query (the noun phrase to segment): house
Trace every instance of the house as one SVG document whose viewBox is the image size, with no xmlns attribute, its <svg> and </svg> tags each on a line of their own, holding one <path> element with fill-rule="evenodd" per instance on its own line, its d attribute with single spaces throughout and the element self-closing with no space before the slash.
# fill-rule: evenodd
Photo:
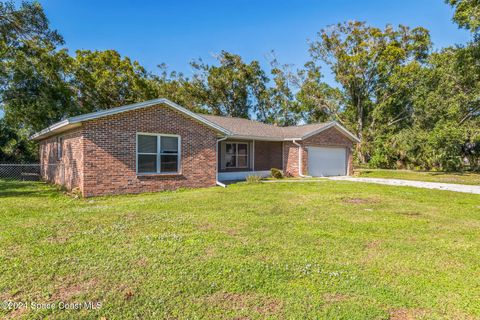
<svg viewBox="0 0 480 320">
<path fill-rule="evenodd" d="M 41 175 L 44 180 L 62 185 L 69 189 L 78 188 L 85 197 L 111 194 L 134 193 L 168 190 L 184 187 L 201 187 L 214 186 L 222 181 L 243 179 L 251 174 L 267 176 L 272 167 L 281 169 L 289 176 L 323 176 L 352 174 L 352 147 L 359 139 L 335 122 L 286 127 L 279 127 L 245 119 L 198 114 L 188 110 L 166 99 L 156 99 L 148 101 L 73 117 L 57 123 L 35 134 L 31 138 L 39 142 Z"/>
</svg>

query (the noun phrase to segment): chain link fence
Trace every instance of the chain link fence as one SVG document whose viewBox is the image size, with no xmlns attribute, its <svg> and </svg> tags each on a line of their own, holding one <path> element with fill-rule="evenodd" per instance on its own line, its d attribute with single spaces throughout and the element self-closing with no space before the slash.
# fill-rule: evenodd
<svg viewBox="0 0 480 320">
<path fill-rule="evenodd" d="M 29 181 L 37 181 L 41 179 L 40 170 L 40 164 L 36 163 L 37 164 L 20 164 L 4 163 L 0 163 L 0 179 L 16 180 Z"/>
</svg>

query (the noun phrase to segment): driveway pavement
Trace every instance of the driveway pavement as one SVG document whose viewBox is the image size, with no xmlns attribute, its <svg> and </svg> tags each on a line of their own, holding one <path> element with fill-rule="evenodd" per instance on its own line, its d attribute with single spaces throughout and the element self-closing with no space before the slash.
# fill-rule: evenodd
<svg viewBox="0 0 480 320">
<path fill-rule="evenodd" d="M 408 186 L 420 188 L 433 189 L 476 194 L 480 194 L 480 186 L 470 185 L 454 184 L 431 182 L 413 181 L 407 180 L 393 179 L 371 178 L 360 178 L 345 176 L 339 177 L 328 177 L 327 179 L 331 180 L 340 181 L 348 181 L 370 183 L 389 185 L 398 186 Z"/>
</svg>

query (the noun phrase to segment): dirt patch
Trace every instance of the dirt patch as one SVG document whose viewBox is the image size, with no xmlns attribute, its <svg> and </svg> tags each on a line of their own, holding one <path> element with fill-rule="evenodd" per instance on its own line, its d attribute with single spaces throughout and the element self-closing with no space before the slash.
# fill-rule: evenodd
<svg viewBox="0 0 480 320">
<path fill-rule="evenodd" d="M 55 235 L 57 236 L 50 237 L 46 239 L 48 243 L 57 244 L 65 244 L 69 239 L 69 237 L 68 236 L 60 235 Z"/>
<path fill-rule="evenodd" d="M 367 242 L 366 247 L 368 249 L 374 249 L 378 248 L 381 243 L 381 241 L 379 240 L 375 240 Z"/>
<path fill-rule="evenodd" d="M 211 258 L 215 256 L 216 255 L 216 251 L 215 247 L 211 246 L 210 246 L 206 248 L 204 253 L 204 257 L 207 258 Z"/>
<path fill-rule="evenodd" d="M 414 320 L 422 318 L 426 316 L 428 312 L 424 309 L 416 309 L 400 308 L 398 309 L 391 309 L 389 312 L 389 320 Z"/>
<path fill-rule="evenodd" d="M 209 231 L 214 229 L 216 227 L 213 224 L 209 223 L 203 223 L 205 224 L 200 224 L 198 227 L 199 230 L 204 231 Z"/>
<path fill-rule="evenodd" d="M 366 198 L 348 197 L 344 197 L 340 199 L 342 200 L 342 202 L 349 204 L 369 204 L 378 203 L 379 201 L 379 200 L 372 198 Z"/>
<path fill-rule="evenodd" d="M 325 293 L 327 294 L 323 294 L 322 299 L 327 303 L 336 303 L 345 301 L 349 300 L 349 296 L 343 294 L 335 293 Z"/>
<path fill-rule="evenodd" d="M 135 294 L 133 290 L 129 288 L 125 290 L 124 289 L 123 295 L 124 293 L 124 299 L 128 301 L 129 300 L 131 300 L 134 296 Z"/>
<path fill-rule="evenodd" d="M 137 265 L 141 267 L 146 267 L 148 264 L 148 259 L 145 257 L 140 258 L 137 262 Z"/>
<path fill-rule="evenodd" d="M 240 233 L 241 232 L 237 229 L 232 229 L 230 228 L 226 230 L 225 233 L 230 236 L 238 236 Z"/>
<path fill-rule="evenodd" d="M 365 265 L 372 261 L 375 260 L 381 251 L 380 246 L 382 242 L 379 240 L 373 240 L 365 243 L 365 251 L 366 253 L 362 261 Z"/>
<path fill-rule="evenodd" d="M 283 303 L 279 300 L 250 293 L 236 293 L 216 292 L 206 298 L 206 302 L 211 305 L 221 308 L 225 310 L 244 311 L 248 313 L 256 312 L 264 316 L 278 315 L 283 309 Z"/>
<path fill-rule="evenodd" d="M 87 293 L 87 292 L 95 289 L 98 285 L 97 279 L 91 279 L 84 282 L 79 281 L 74 283 L 62 283 L 62 285 L 55 288 L 55 291 L 51 298 L 52 300 L 65 301 L 67 302 L 73 300 L 71 299 L 83 293 Z"/>
<path fill-rule="evenodd" d="M 399 214 L 400 215 L 416 217 L 417 216 L 421 216 L 422 214 L 418 212 L 412 211 L 408 211 L 406 212 L 395 212 L 395 214 Z"/>
<path fill-rule="evenodd" d="M 11 312 L 7 314 L 7 319 L 16 319 L 21 318 L 26 312 L 27 314 L 28 309 L 24 307 L 20 308 L 18 308 L 11 311 Z"/>
</svg>

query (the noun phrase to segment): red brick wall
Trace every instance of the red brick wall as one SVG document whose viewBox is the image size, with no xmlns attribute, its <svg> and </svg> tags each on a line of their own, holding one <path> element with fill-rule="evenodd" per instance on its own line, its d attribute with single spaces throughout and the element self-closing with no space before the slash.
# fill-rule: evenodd
<svg viewBox="0 0 480 320">
<path fill-rule="evenodd" d="M 282 169 L 282 142 L 262 141 L 255 141 L 255 171 L 259 171 L 270 170 L 271 168 L 275 168 Z"/>
<path fill-rule="evenodd" d="M 282 144 L 284 144 L 283 149 L 283 158 L 284 164 L 283 166 L 284 174 L 288 176 L 299 176 L 299 173 L 298 168 L 299 170 L 298 161 L 298 148 L 293 142 L 287 141 L 286 141 Z M 303 166 L 302 171 L 303 175 L 305 172 L 305 166 Z"/>
<path fill-rule="evenodd" d="M 82 140 L 83 134 L 82 129 L 77 129 L 40 141 L 39 146 L 41 170 L 41 175 L 44 180 L 53 183 L 65 186 L 69 190 L 77 187 L 82 189 L 83 171 L 83 163 Z M 62 155 L 59 160 L 57 156 L 57 147 L 59 142 L 58 138 L 62 138 Z"/>
<path fill-rule="evenodd" d="M 348 154 L 348 173 L 349 175 L 353 173 L 353 159 L 351 149 L 353 146 L 353 142 L 343 134 L 337 128 L 331 128 L 326 130 L 308 138 L 303 141 L 298 141 L 298 143 L 302 145 L 302 174 L 308 174 L 308 146 L 315 147 L 327 146 L 336 147 L 346 147 Z M 298 168 L 298 147 L 291 142 L 284 142 L 284 170 L 287 175 L 297 176 L 299 175 Z"/>
<path fill-rule="evenodd" d="M 184 115 L 177 112 L 166 106 L 159 105 L 147 108 L 130 111 L 90 121 L 84 123 L 84 140 L 83 147 L 85 168 L 83 192 L 85 196 L 94 196 L 112 194 L 149 192 L 176 189 L 182 187 L 199 187 L 214 186 L 216 181 L 215 159 L 216 147 L 216 133 L 211 129 Z M 163 175 L 136 175 L 136 136 L 136 132 L 172 134 L 181 135 L 181 174 Z"/>
</svg>

